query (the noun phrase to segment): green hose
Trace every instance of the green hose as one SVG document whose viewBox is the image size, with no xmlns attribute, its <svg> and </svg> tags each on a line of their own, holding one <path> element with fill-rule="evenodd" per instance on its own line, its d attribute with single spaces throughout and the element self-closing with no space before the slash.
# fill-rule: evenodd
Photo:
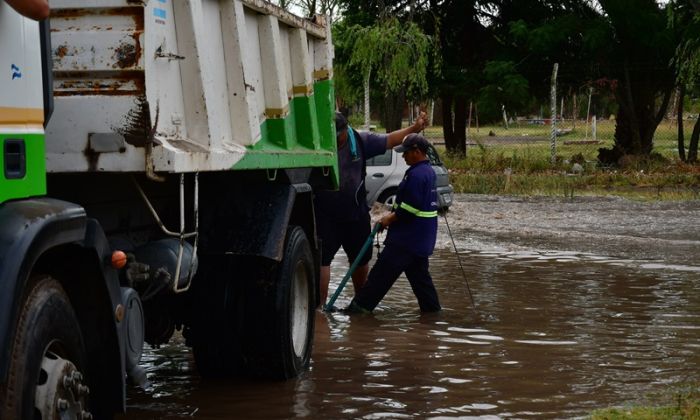
<svg viewBox="0 0 700 420">
<path fill-rule="evenodd" d="M 351 277 L 365 253 L 371 247 L 373 239 L 376 234 L 382 227 L 381 223 L 377 223 L 374 227 L 366 241 L 345 275 L 334 293 L 326 305 L 324 305 L 323 310 L 327 312 L 330 312 L 334 304 L 348 281 Z"/>
</svg>

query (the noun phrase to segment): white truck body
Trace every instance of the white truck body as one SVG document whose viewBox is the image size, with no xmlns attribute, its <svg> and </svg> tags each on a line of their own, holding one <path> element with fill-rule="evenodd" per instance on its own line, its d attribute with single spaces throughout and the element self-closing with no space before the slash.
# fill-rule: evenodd
<svg viewBox="0 0 700 420">
<path fill-rule="evenodd" d="M 320 25 L 300 18 L 261 0 L 157 0 L 144 2 L 129 0 L 56 0 L 51 2 L 51 18 L 55 111 L 47 130 L 47 171 L 56 173 L 97 171 L 112 172 L 147 172 L 149 164 L 153 170 L 179 173 L 232 169 L 264 135 L 266 120 L 290 119 L 290 102 L 296 97 L 313 98 L 315 82 L 331 80 L 333 52 L 329 26 L 319 17 Z M 333 154 L 324 150 L 320 141 L 313 141 L 306 148 L 317 155 L 334 158 Z M 272 154 L 299 153 L 295 145 L 272 139 L 283 146 Z M 332 121 L 327 121 L 322 130 L 331 130 Z M 324 166 L 329 161 L 321 159 L 314 166 Z"/>
</svg>

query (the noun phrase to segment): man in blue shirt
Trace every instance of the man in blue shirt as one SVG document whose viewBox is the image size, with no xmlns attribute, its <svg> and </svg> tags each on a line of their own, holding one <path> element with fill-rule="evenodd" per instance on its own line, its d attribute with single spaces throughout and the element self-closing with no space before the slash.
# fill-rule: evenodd
<svg viewBox="0 0 700 420">
<path fill-rule="evenodd" d="M 429 143 L 424 137 L 418 134 L 409 134 L 395 150 L 403 153 L 403 157 L 410 166 L 399 186 L 393 212 L 381 219 L 382 228 L 388 228 L 385 245 L 370 273 L 366 283 L 357 293 L 347 310 L 351 312 L 371 312 L 383 298 L 401 273 L 405 272 L 407 278 L 417 299 L 422 312 L 432 312 L 441 310 L 436 290 L 430 276 L 428 258 L 433 252 L 437 234 L 437 208 L 436 175 L 430 164 L 427 154 Z"/>
<path fill-rule="evenodd" d="M 315 196 L 314 203 L 318 236 L 321 240 L 320 301 L 322 305 L 326 302 L 330 277 L 330 263 L 341 246 L 343 246 L 351 265 L 371 232 L 369 209 L 366 202 L 365 177 L 367 159 L 382 154 L 387 150 L 399 145 L 406 135 L 419 132 L 426 126 L 426 115 L 422 113 L 413 125 L 387 134 L 378 134 L 371 132 L 358 132 L 349 126 L 346 118 L 341 113 L 336 112 L 335 119 L 339 165 L 340 183 L 338 191 L 318 191 Z M 371 258 L 371 249 L 361 259 L 360 264 L 352 275 L 353 285 L 356 291 L 366 282 L 368 270 L 368 263 Z"/>
</svg>

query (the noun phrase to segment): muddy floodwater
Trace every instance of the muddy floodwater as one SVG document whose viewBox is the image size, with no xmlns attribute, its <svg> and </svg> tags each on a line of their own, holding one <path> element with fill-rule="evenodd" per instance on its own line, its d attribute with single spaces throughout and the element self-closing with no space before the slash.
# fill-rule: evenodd
<svg viewBox="0 0 700 420">
<path fill-rule="evenodd" d="M 143 361 L 152 384 L 147 390 L 129 389 L 127 419 L 179 418 L 218 419 L 239 418 L 444 418 L 467 417 L 500 418 L 582 418 L 597 408 L 645 402 L 687 384 L 700 382 L 700 202 L 664 203 L 640 203 L 614 198 L 506 198 L 459 195 L 447 218 L 459 255 L 455 254 L 444 219 L 440 218 L 438 244 L 430 266 L 444 310 L 439 314 L 421 315 L 406 279 L 401 277 L 372 317 L 317 313 L 314 351 L 309 372 L 287 382 L 251 381 L 212 382 L 200 380 L 190 353 L 177 336 L 172 345 L 146 351 Z M 342 277 L 348 262 L 341 255 L 333 264 L 331 291 Z M 353 293 L 351 285 L 337 302 L 344 307 Z M 474 301 L 472 305 L 460 260 Z"/>
</svg>

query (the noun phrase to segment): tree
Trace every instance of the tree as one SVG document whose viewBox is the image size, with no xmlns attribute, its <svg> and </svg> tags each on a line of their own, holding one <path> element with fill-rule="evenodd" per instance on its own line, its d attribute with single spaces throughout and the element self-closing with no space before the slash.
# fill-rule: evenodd
<svg viewBox="0 0 700 420">
<path fill-rule="evenodd" d="M 443 131 L 448 153 L 464 153 L 466 146 L 466 121 L 469 98 L 475 98 L 482 86 L 483 59 L 481 54 L 488 54 L 491 44 L 488 38 L 488 32 L 480 20 L 479 12 L 488 1 L 468 0 L 345 0 L 346 9 L 344 13 L 345 20 L 364 27 L 374 26 L 386 16 L 398 17 L 400 21 L 415 22 L 431 40 L 431 49 L 428 55 L 428 76 L 427 94 L 431 97 L 439 96 L 443 103 Z M 395 126 L 387 121 L 397 120 L 404 106 L 406 89 L 400 90 L 384 94 L 384 120 L 387 128 Z M 413 78 L 413 72 L 410 68 L 403 72 Z M 374 84 L 375 76 L 370 78 Z"/>
<path fill-rule="evenodd" d="M 504 105 L 506 109 L 519 110 L 528 104 L 530 96 L 529 85 L 528 81 L 524 77 L 515 67 L 515 63 L 511 61 L 495 61 L 486 62 L 484 69 L 484 78 L 486 82 L 485 86 L 479 91 L 479 101 L 482 116 L 487 115 L 491 116 L 498 113 Z"/>
<path fill-rule="evenodd" d="M 700 1 L 677 0 L 672 2 L 669 11 L 669 23 L 682 29 L 682 41 L 676 51 L 674 59 L 678 75 L 678 154 L 680 159 L 689 162 L 697 162 L 698 152 L 698 143 L 700 136 L 700 117 L 695 123 L 688 148 L 687 158 L 685 151 L 683 111 L 683 105 L 686 92 L 700 91 Z"/>
<path fill-rule="evenodd" d="M 560 85 L 572 87 L 584 85 L 587 81 L 606 79 L 612 80 L 613 91 L 618 107 L 613 149 L 600 149 L 599 160 L 606 163 L 616 163 L 622 155 L 649 155 L 653 148 L 653 136 L 667 109 L 675 84 L 675 71 L 671 62 L 678 40 L 678 31 L 667 24 L 666 9 L 654 0 L 601 0 L 594 2 L 583 0 L 520 2 L 513 0 L 502 0 L 496 20 L 509 22 L 511 38 L 520 49 L 523 60 L 520 69 L 530 82 L 538 79 L 529 70 L 537 70 L 536 65 L 528 67 L 528 63 L 546 63 L 549 69 L 553 62 L 559 62 L 562 70 Z M 547 14 L 523 10 L 524 8 L 550 10 Z M 525 46 L 530 52 L 522 51 Z"/>
<path fill-rule="evenodd" d="M 388 17 L 370 26 L 355 25 L 347 28 L 345 33 L 339 36 L 341 43 L 336 43 L 336 47 L 349 47 L 345 42 L 349 39 L 355 39 L 351 45 L 352 51 L 349 55 L 349 61 L 340 66 L 345 73 L 352 72 L 361 75 L 364 89 L 365 107 L 365 125 L 369 122 L 369 97 L 370 81 L 381 85 L 384 96 L 387 111 L 383 122 L 388 132 L 401 127 L 401 112 L 407 95 L 421 95 L 427 91 L 427 74 L 432 41 L 414 22 L 401 22 L 395 17 Z"/>
<path fill-rule="evenodd" d="M 597 27 L 598 33 L 590 33 L 591 45 L 599 51 L 598 60 L 602 71 L 618 80 L 615 96 L 619 106 L 614 137 L 615 141 L 613 149 L 600 149 L 599 160 L 605 163 L 615 163 L 624 155 L 638 155 L 647 156 L 652 152 L 654 134 L 665 113 L 675 86 L 676 72 L 671 63 L 678 40 L 677 30 L 667 25 L 666 12 L 653 0 L 600 0 L 603 13 Z M 602 37 L 606 37 L 607 41 L 602 41 Z"/>
<path fill-rule="evenodd" d="M 305 15 L 309 17 L 313 17 L 317 14 L 327 15 L 331 17 L 331 22 L 334 22 L 340 10 L 341 0 L 295 0 L 296 4 L 301 7 Z M 286 0 L 290 2 L 294 0 Z"/>
<path fill-rule="evenodd" d="M 436 95 L 440 98 L 442 105 L 443 135 L 448 153 L 465 156 L 466 152 L 466 124 L 469 101 L 477 96 L 481 87 L 484 86 L 483 73 L 483 65 L 493 53 L 494 42 L 489 30 L 483 25 L 484 12 L 489 2 L 482 2 L 474 0 L 429 0 L 428 8 L 422 15 L 427 32 L 438 37 L 440 44 L 439 52 L 442 65 L 441 70 L 433 80 Z"/>
<path fill-rule="evenodd" d="M 369 85 L 372 72 L 376 75 L 375 79 L 383 88 L 385 99 L 385 113 L 384 124 L 388 132 L 401 128 L 401 116 L 406 95 L 421 95 L 427 91 L 428 56 L 430 51 L 431 41 L 414 22 L 401 23 L 397 18 L 392 17 L 382 21 L 371 27 L 365 28 L 357 28 L 357 38 L 350 64 L 357 66 L 363 73 L 365 104 L 365 122 L 369 120 Z"/>
<path fill-rule="evenodd" d="M 279 7 L 285 10 L 289 10 L 290 6 L 291 6 L 294 4 L 293 0 L 277 0 L 277 2 L 276 2 Z"/>
</svg>

